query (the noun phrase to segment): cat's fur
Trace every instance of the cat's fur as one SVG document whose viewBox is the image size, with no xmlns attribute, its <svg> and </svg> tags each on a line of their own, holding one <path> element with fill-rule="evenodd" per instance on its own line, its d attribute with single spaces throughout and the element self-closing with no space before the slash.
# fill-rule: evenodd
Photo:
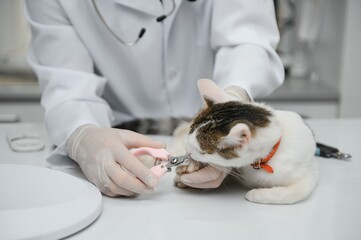
<svg viewBox="0 0 361 240">
<path fill-rule="evenodd" d="M 255 103 L 244 103 L 230 100 L 226 93 L 209 80 L 200 80 L 199 86 L 201 95 L 205 98 L 206 107 L 193 119 L 185 144 L 186 152 L 196 161 L 221 167 L 234 169 L 232 175 L 237 175 L 242 183 L 251 190 L 246 194 L 246 198 L 253 202 L 269 204 L 292 204 L 303 200 L 308 197 L 315 187 L 318 176 L 318 169 L 314 156 L 316 144 L 311 130 L 307 127 L 299 115 L 293 112 L 275 110 L 263 104 Z M 280 143 L 277 151 L 267 164 L 273 168 L 274 173 L 270 173 L 262 169 L 254 169 L 251 165 L 269 154 L 279 139 Z M 178 143 L 183 140 L 184 134 L 178 129 Z M 193 168 L 194 172 L 198 168 Z"/>
</svg>

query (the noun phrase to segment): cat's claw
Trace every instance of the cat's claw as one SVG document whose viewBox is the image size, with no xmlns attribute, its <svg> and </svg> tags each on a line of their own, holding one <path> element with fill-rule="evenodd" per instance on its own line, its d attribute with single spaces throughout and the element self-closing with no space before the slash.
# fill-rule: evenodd
<svg viewBox="0 0 361 240">
<path fill-rule="evenodd" d="M 176 175 L 174 179 L 174 183 L 176 187 L 183 188 L 187 188 L 188 186 L 181 182 L 180 179 L 180 175 Z"/>
<path fill-rule="evenodd" d="M 205 166 L 201 163 L 190 159 L 188 165 L 183 165 L 177 166 L 176 170 L 176 174 L 177 174 L 174 179 L 174 185 L 180 188 L 184 188 L 188 187 L 187 185 L 180 181 L 180 176 L 184 174 L 189 174 L 197 171 L 204 167 Z"/>
<path fill-rule="evenodd" d="M 189 164 L 185 165 L 183 165 L 177 166 L 176 170 L 176 174 L 179 175 L 191 173 L 195 172 L 203 168 L 203 164 L 199 162 L 193 160 L 189 160 Z"/>
</svg>

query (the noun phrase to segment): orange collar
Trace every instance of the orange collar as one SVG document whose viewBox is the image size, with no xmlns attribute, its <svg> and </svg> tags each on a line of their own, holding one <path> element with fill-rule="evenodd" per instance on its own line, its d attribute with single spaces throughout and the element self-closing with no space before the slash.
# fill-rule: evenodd
<svg viewBox="0 0 361 240">
<path fill-rule="evenodd" d="M 271 152 L 264 158 L 259 160 L 252 164 L 251 165 L 253 168 L 257 170 L 262 169 L 268 172 L 269 173 L 274 173 L 274 171 L 272 167 L 266 164 L 274 155 L 278 149 L 279 146 L 281 141 L 281 137 L 276 144 L 274 146 Z"/>
</svg>

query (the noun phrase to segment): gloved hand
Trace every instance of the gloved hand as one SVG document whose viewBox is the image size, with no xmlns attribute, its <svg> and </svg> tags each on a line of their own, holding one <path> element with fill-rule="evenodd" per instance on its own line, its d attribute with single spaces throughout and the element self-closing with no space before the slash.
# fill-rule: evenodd
<svg viewBox="0 0 361 240">
<path fill-rule="evenodd" d="M 205 189 L 215 188 L 219 187 L 228 174 L 230 170 L 230 168 L 221 167 L 213 165 L 208 164 L 204 164 L 196 161 L 191 160 L 189 165 L 178 166 L 176 170 L 177 175 L 174 180 L 175 184 L 179 187 L 183 188 L 189 186 L 189 187 Z"/>
<path fill-rule="evenodd" d="M 158 178 L 142 163 L 130 153 L 128 149 L 142 147 L 163 148 L 164 144 L 154 141 L 143 135 L 131 131 L 109 128 L 100 128 L 90 124 L 86 124 L 76 129 L 67 142 L 67 150 L 70 157 L 77 162 L 88 180 L 95 184 L 102 193 L 109 196 L 116 196 L 120 195 L 129 196 L 136 194 L 151 192 L 158 182 Z"/>
</svg>

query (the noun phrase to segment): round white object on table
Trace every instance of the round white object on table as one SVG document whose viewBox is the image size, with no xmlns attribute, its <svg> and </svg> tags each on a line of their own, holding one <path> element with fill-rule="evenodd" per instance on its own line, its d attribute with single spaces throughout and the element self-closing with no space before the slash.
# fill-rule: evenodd
<svg viewBox="0 0 361 240">
<path fill-rule="evenodd" d="M 63 238 L 76 232 L 84 228 L 93 222 L 100 214 L 102 210 L 102 196 L 98 189 L 90 183 L 84 180 L 59 171 L 38 167 L 21 165 L 5 164 L 0 164 L 0 239 L 56 239 Z"/>
</svg>

